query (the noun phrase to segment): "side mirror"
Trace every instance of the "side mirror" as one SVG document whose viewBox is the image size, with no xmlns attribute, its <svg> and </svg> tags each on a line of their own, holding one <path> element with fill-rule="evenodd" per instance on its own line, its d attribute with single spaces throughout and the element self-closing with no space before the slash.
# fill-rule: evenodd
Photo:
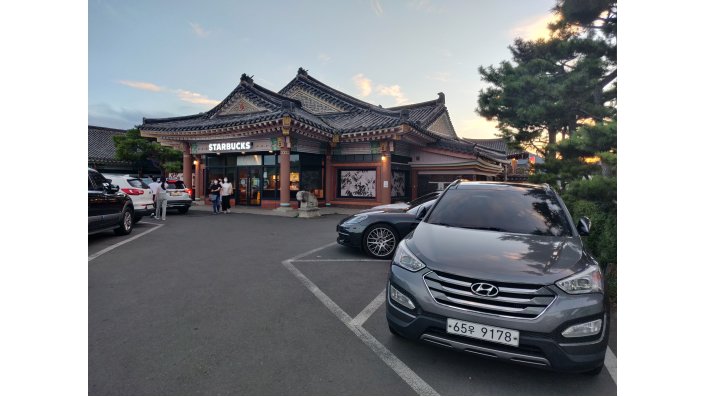
<svg viewBox="0 0 705 397">
<path fill-rule="evenodd" d="M 416 220 L 420 221 L 424 218 L 428 211 L 428 207 L 424 207 L 420 209 L 416 217 Z"/>
<path fill-rule="evenodd" d="M 584 236 L 588 236 L 590 232 L 591 224 L 591 220 L 587 217 L 581 217 L 578 222 L 577 229 L 580 235 Z"/>
<path fill-rule="evenodd" d="M 108 182 L 104 182 L 103 185 L 104 190 L 109 193 L 116 193 L 118 190 L 119 192 L 119 186 L 111 184 L 110 182 L 112 181 L 108 180 Z"/>
</svg>

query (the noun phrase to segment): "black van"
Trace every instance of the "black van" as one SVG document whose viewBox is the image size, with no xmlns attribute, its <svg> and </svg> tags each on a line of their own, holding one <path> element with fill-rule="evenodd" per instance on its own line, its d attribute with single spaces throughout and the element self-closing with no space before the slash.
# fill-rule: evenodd
<svg viewBox="0 0 705 397">
<path fill-rule="evenodd" d="M 117 186 L 111 184 L 111 180 L 106 178 L 96 170 L 88 168 L 88 235 L 112 229 L 118 235 L 126 235 L 131 233 L 133 227 L 134 217 L 134 209 L 132 201 L 129 196 L 121 192 Z"/>
</svg>

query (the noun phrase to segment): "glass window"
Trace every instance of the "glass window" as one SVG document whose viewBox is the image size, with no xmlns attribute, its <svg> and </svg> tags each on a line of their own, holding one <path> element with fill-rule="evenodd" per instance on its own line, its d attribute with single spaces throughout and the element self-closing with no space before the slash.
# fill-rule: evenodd
<svg viewBox="0 0 705 397">
<path fill-rule="evenodd" d="M 301 176 L 300 189 L 306 191 L 313 193 L 316 197 L 320 199 L 324 197 L 323 184 L 323 171 L 320 167 L 315 169 L 309 168 L 301 170 Z"/>
<path fill-rule="evenodd" d="M 277 164 L 276 159 L 276 155 L 264 155 L 263 157 L 263 161 L 264 165 L 273 165 Z"/>
<path fill-rule="evenodd" d="M 408 183 L 409 179 L 408 174 L 410 174 L 406 171 L 392 170 L 392 184 L 391 197 L 394 198 L 408 197 L 410 194 L 408 187 Z"/>
<path fill-rule="evenodd" d="M 221 156 L 215 155 L 217 156 L 208 156 L 206 159 L 207 163 L 207 167 L 211 167 L 222 166 L 225 164 L 225 156 Z"/>
<path fill-rule="evenodd" d="M 275 200 L 279 198 L 279 188 L 280 188 L 278 167 L 264 167 L 263 178 L 262 196 L 264 200 L 265 199 Z"/>
<path fill-rule="evenodd" d="M 244 156 L 238 156 L 237 159 L 237 165 L 240 166 L 245 166 L 262 165 L 262 155 L 248 155 Z"/>
<path fill-rule="evenodd" d="M 449 190 L 437 203 L 428 219 L 429 223 L 472 229 L 488 230 L 537 235 L 560 236 L 571 235 L 571 230 L 565 214 L 555 196 L 549 195 L 541 188 L 493 188 L 473 187 L 465 189 L 461 188 Z"/>
</svg>

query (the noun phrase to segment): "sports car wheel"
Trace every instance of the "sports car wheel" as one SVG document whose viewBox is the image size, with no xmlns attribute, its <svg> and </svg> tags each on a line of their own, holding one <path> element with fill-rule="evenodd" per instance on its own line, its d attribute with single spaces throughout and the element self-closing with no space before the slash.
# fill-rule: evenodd
<svg viewBox="0 0 705 397">
<path fill-rule="evenodd" d="M 385 259 L 391 258 L 398 243 L 399 238 L 395 230 L 387 225 L 372 225 L 365 233 L 363 239 L 363 248 L 366 253 L 376 258 Z"/>
</svg>

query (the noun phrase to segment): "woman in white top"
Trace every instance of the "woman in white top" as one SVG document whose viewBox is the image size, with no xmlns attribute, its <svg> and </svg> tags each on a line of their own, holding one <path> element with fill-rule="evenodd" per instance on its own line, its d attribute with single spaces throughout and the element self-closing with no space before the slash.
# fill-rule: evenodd
<svg viewBox="0 0 705 397">
<path fill-rule="evenodd" d="M 156 194 L 157 200 L 156 219 L 159 219 L 161 212 L 161 220 L 166 220 L 166 214 L 168 197 L 168 193 L 167 191 L 168 185 L 165 178 L 162 177 L 158 186 Z"/>
<path fill-rule="evenodd" d="M 233 189 L 232 184 L 228 182 L 228 178 L 226 177 L 221 185 L 221 189 L 222 209 L 224 213 L 229 213 L 230 203 L 230 197 L 233 193 Z"/>
</svg>

